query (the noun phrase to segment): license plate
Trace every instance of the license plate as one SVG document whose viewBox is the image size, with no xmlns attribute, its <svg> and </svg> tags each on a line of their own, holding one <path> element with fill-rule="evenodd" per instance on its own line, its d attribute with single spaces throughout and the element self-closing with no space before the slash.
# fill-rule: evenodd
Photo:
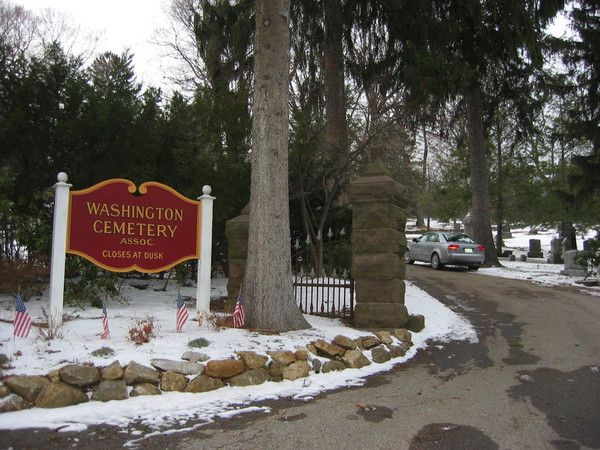
<svg viewBox="0 0 600 450">
<path fill-rule="evenodd" d="M 465 248 L 465 253 L 473 253 L 473 249 L 469 248 Z"/>
</svg>

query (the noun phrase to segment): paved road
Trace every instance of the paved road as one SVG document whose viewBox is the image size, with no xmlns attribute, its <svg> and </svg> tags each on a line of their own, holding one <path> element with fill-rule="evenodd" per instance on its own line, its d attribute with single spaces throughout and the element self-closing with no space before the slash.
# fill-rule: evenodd
<svg viewBox="0 0 600 450">
<path fill-rule="evenodd" d="M 413 266 L 408 269 L 407 278 L 473 322 L 480 338 L 478 343 L 457 342 L 428 348 L 407 364 L 387 374 L 373 377 L 364 387 L 340 390 L 307 402 L 280 401 L 271 403 L 272 413 L 235 418 L 198 428 L 190 432 L 145 439 L 139 444 L 141 448 L 254 449 L 446 449 L 559 449 L 600 448 L 600 298 L 580 293 L 577 289 L 541 287 L 524 281 L 510 280 L 454 270 L 435 271 L 425 266 Z M 120 446 L 128 438 L 100 428 L 89 434 L 55 434 L 53 443 L 58 447 L 79 446 L 108 448 Z M 357 401 L 375 407 L 364 410 L 356 407 Z M 37 439 L 49 439 L 47 432 L 39 432 Z"/>
</svg>

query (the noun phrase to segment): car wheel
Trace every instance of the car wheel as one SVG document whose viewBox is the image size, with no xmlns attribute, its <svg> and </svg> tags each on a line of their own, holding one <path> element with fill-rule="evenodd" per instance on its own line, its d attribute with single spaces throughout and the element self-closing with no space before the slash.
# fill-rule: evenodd
<svg viewBox="0 0 600 450">
<path fill-rule="evenodd" d="M 477 271 L 479 269 L 479 265 L 474 265 L 476 266 L 469 266 L 468 269 L 470 271 Z"/>
<path fill-rule="evenodd" d="M 410 251 L 408 250 L 406 250 L 404 254 L 404 259 L 406 264 L 412 264 L 416 261 L 413 259 L 411 259 L 410 255 Z"/>
<path fill-rule="evenodd" d="M 436 270 L 442 269 L 443 265 L 440 260 L 440 258 L 438 254 L 434 252 L 431 258 L 431 264 L 433 269 Z"/>
</svg>

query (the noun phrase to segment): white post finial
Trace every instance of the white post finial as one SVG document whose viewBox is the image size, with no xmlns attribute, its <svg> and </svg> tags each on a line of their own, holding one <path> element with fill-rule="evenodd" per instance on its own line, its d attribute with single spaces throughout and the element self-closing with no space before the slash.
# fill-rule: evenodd
<svg viewBox="0 0 600 450">
<path fill-rule="evenodd" d="M 215 198 L 210 195 L 212 190 L 210 186 L 206 185 L 202 187 L 203 194 L 199 199 L 201 203 L 200 213 L 201 227 L 200 258 L 198 261 L 197 286 L 197 291 L 196 314 L 199 319 L 206 316 L 210 313 L 211 268 L 212 246 L 213 202 Z"/>
<path fill-rule="evenodd" d="M 57 177 L 58 182 L 54 185 L 55 191 L 55 199 L 53 223 L 52 240 L 51 270 L 50 277 L 50 309 L 48 318 L 49 322 L 49 328 L 55 328 L 62 324 L 65 269 L 67 228 L 69 201 L 69 192 L 72 185 L 65 183 L 69 180 L 66 172 L 60 172 Z"/>
</svg>

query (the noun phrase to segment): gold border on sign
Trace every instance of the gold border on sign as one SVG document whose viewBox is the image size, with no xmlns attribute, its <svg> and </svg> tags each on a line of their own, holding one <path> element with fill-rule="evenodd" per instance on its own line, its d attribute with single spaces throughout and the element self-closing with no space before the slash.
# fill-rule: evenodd
<svg viewBox="0 0 600 450">
<path fill-rule="evenodd" d="M 66 253 L 76 255 L 84 258 L 101 268 L 109 271 L 121 273 L 128 272 L 135 270 L 142 273 L 155 273 L 165 271 L 170 269 L 176 265 L 188 260 L 197 259 L 201 258 L 200 250 L 202 214 L 201 202 L 197 200 L 193 200 L 186 197 L 171 187 L 161 183 L 152 181 L 142 183 L 138 189 L 132 181 L 121 178 L 116 178 L 105 180 L 85 189 L 69 192 L 69 200 L 67 218 L 67 240 Z M 128 193 L 134 194 L 137 190 L 141 195 L 146 194 L 148 186 L 157 186 L 173 194 L 181 200 L 197 207 L 197 222 L 195 250 L 194 254 L 184 256 L 176 261 L 156 269 L 145 269 L 135 264 L 125 268 L 116 268 L 100 262 L 91 256 L 80 251 L 71 249 L 71 226 L 72 200 L 73 196 L 83 195 L 98 190 L 104 186 L 118 183 L 122 183 L 127 184 Z"/>
</svg>

